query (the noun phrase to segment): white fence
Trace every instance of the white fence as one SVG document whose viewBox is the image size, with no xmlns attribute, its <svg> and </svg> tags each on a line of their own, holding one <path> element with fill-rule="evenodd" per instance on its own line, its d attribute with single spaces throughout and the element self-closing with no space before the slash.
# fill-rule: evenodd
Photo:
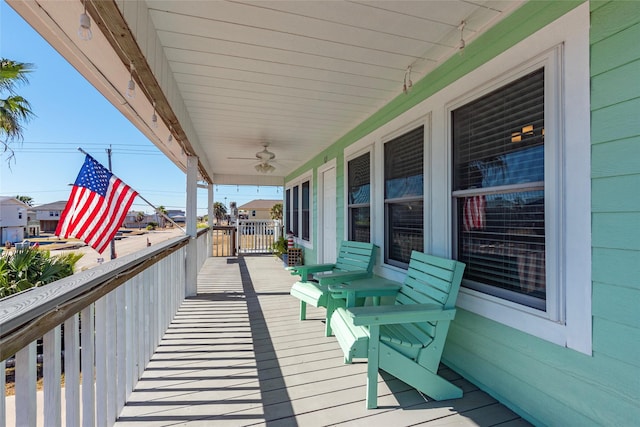
<svg viewBox="0 0 640 427">
<path fill-rule="evenodd" d="M 236 243 L 237 250 L 239 254 L 259 253 L 273 253 L 273 242 L 277 241 L 281 234 L 281 225 L 279 220 L 241 220 L 237 222 Z"/>
<path fill-rule="evenodd" d="M 31 289 L 0 301 L 0 372 L 4 374 L 6 365 L 15 365 L 15 396 L 12 403 L 16 413 L 6 414 L 10 397 L 0 396 L 0 426 L 36 427 L 39 416 L 44 426 L 109 426 L 114 423 L 185 296 L 186 248 L 189 237 L 180 237 L 42 287 Z M 210 233 L 201 233 L 198 238 L 198 270 L 204 261 Z M 38 364 L 43 368 L 43 406 L 38 408 L 37 375 Z M 37 355 L 37 341 L 41 336 L 43 344 L 42 356 Z M 5 376 L 0 374 L 0 390 L 5 389 Z M 60 383 L 64 365 L 64 388 Z M 64 352 L 60 351 L 64 341 Z"/>
</svg>

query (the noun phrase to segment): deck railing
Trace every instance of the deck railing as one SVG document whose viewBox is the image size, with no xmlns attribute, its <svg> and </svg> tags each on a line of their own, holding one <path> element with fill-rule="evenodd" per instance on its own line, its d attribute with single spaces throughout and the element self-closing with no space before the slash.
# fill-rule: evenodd
<svg viewBox="0 0 640 427">
<path fill-rule="evenodd" d="M 279 237 L 281 232 L 280 227 L 280 221 L 274 220 L 239 220 L 237 226 L 237 247 L 239 253 L 273 253 L 273 244 Z"/>
<path fill-rule="evenodd" d="M 0 372 L 4 374 L 7 363 L 15 365 L 15 418 L 15 426 L 36 426 L 38 414 L 43 414 L 44 426 L 109 426 L 114 423 L 185 296 L 186 252 L 189 236 L 176 238 L 39 288 L 34 288 L 0 301 Z M 205 262 L 210 233 L 200 232 L 197 241 L 198 252 L 197 269 Z M 43 408 L 37 408 L 37 370 L 42 367 Z M 0 399 L 0 426 L 7 424 L 6 399 L 4 395 Z M 37 342 L 41 337 L 43 345 L 42 355 L 37 355 Z M 5 390 L 5 376 L 0 374 L 0 390 Z M 64 371 L 64 388 L 60 383 Z"/>
</svg>

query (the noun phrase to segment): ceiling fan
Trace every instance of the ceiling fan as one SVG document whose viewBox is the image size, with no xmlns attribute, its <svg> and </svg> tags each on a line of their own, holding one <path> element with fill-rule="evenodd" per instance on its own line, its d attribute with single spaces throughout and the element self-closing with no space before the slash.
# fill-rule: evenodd
<svg viewBox="0 0 640 427">
<path fill-rule="evenodd" d="M 268 151 L 267 147 L 269 144 L 265 142 L 261 145 L 263 145 L 263 149 L 255 154 L 255 159 L 249 158 L 230 157 L 227 159 L 252 160 L 257 160 L 258 162 L 254 167 L 257 172 L 264 173 L 269 173 L 275 171 L 276 169 L 271 163 L 276 157 L 275 153 Z"/>
</svg>

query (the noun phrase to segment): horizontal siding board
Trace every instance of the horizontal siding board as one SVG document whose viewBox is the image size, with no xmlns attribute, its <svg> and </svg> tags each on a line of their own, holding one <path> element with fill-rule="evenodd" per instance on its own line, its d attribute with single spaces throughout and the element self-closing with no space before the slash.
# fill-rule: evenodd
<svg viewBox="0 0 640 427">
<path fill-rule="evenodd" d="M 488 342 L 496 349 L 494 358 L 505 365 L 512 365 L 511 359 L 516 371 L 525 365 L 517 359 L 522 354 L 535 359 L 536 363 L 527 365 L 530 374 L 510 373 L 519 377 L 526 375 L 538 376 L 543 383 L 547 377 L 565 376 L 582 381 L 586 384 L 594 384 L 598 390 L 593 392 L 608 396 L 613 393 L 611 398 L 640 399 L 639 378 L 628 374 L 637 368 L 629 364 L 623 363 L 601 352 L 590 356 L 537 339 L 523 333 L 478 316 L 463 310 L 459 310 L 457 317 L 452 324 L 445 348 L 445 356 L 449 356 L 449 346 L 453 341 L 465 347 L 467 352 L 475 354 L 478 343 Z M 460 330 L 466 330 L 470 335 L 459 336 Z"/>
<path fill-rule="evenodd" d="M 594 213 L 592 216 L 592 227 L 593 231 L 592 238 L 592 243 L 593 247 L 635 250 L 640 250 L 640 212 L 634 212 L 632 213 Z"/>
<path fill-rule="evenodd" d="M 621 250 L 602 248 L 594 248 L 592 261 L 593 265 L 598 267 L 593 269 L 592 278 L 595 281 L 607 284 L 612 284 L 629 287 L 640 291 L 640 251 Z"/>
<path fill-rule="evenodd" d="M 593 283 L 593 316 L 602 318 L 634 328 L 640 329 L 640 289 L 636 289 L 619 286 L 596 282 Z"/>
<path fill-rule="evenodd" d="M 636 212 L 640 211 L 640 197 L 634 197 L 628 194 L 628 189 L 636 189 L 640 188 L 640 174 L 636 175 L 619 176 L 607 178 L 601 178 L 592 180 L 592 212 Z M 626 194 L 621 194 L 623 189 Z"/>
<path fill-rule="evenodd" d="M 606 73 L 596 76 L 591 79 L 591 107 L 592 111 L 636 98 L 640 98 L 640 60 L 637 60 L 621 66 Z M 635 80 L 636 84 L 619 84 L 622 82 L 634 82 Z M 640 33 L 638 39 L 640 41 Z"/>
<path fill-rule="evenodd" d="M 640 15 L 640 2 L 636 1 L 614 1 L 598 9 L 597 13 L 593 13 L 591 19 L 591 31 L 590 35 L 591 43 L 594 44 L 626 29 L 637 23 Z"/>
<path fill-rule="evenodd" d="M 599 352 L 607 355 L 614 359 L 618 360 L 635 367 L 630 373 L 634 371 L 637 373 L 640 366 L 640 335 L 640 329 L 600 318 L 594 318 L 593 323 L 594 345 L 594 353 Z M 638 383 L 640 386 L 640 379 Z"/>
<path fill-rule="evenodd" d="M 592 147 L 592 178 L 596 178 L 617 176 L 635 174 L 640 174 L 640 141 L 640 135 L 638 137 L 623 139 L 596 145 Z M 619 189 L 616 193 L 620 196 L 629 197 L 628 189 Z"/>
<path fill-rule="evenodd" d="M 603 416 L 591 402 L 593 393 L 597 391 L 596 387 L 586 385 L 582 380 L 565 374 L 559 370 L 553 370 L 541 364 L 537 358 L 521 353 L 516 353 L 498 343 L 491 340 L 478 340 L 472 331 L 457 330 L 456 335 L 459 340 L 453 341 L 449 340 L 445 348 L 445 357 L 450 349 L 456 356 L 452 359 L 446 358 L 445 363 L 466 376 L 466 367 L 470 366 L 475 367 L 472 374 L 473 380 L 478 381 L 481 389 L 488 388 L 500 402 L 516 401 L 521 405 L 518 412 L 524 415 L 533 413 L 538 420 L 537 425 L 573 425 L 578 426 L 607 424 L 597 420 Z M 626 425 L 622 421 L 629 421 L 626 415 L 618 415 L 617 423 L 607 415 L 612 425 Z M 467 344 L 456 348 L 460 343 L 472 343 L 474 352 L 464 351 Z"/>
<path fill-rule="evenodd" d="M 592 143 L 594 144 L 627 138 L 640 136 L 640 121 L 638 118 L 638 111 L 640 111 L 640 97 L 636 99 L 621 103 L 605 108 L 597 110 L 592 112 Z"/>
<path fill-rule="evenodd" d="M 591 50 L 592 56 L 592 66 L 590 72 L 593 77 L 607 71 L 636 60 L 640 57 L 640 43 L 627 43 L 628 40 L 640 40 L 640 23 L 629 28 L 592 46 Z"/>
<path fill-rule="evenodd" d="M 634 174 L 640 174 L 640 164 L 636 161 L 639 153 L 640 155 L 640 136 L 635 136 L 627 138 L 595 145 L 592 148 L 592 177 L 595 178 Z"/>
<path fill-rule="evenodd" d="M 444 362 L 463 375 L 484 389 L 488 388 L 497 393 L 504 393 L 503 399 L 493 394 L 504 403 L 515 401 L 522 403 L 522 399 L 511 393 L 529 388 L 528 394 L 534 402 L 536 415 L 542 417 L 548 404 L 547 398 L 561 403 L 562 407 L 585 414 L 592 418 L 587 424 L 625 425 L 606 421 L 608 417 L 621 417 L 613 414 L 612 406 L 620 404 L 622 409 L 628 411 L 639 398 L 638 378 L 628 375 L 636 368 L 629 364 L 622 364 L 616 359 L 600 354 L 589 357 L 571 350 L 540 341 L 540 346 L 532 345 L 536 340 L 527 335 L 470 314 L 477 319 L 475 323 L 465 322 L 461 325 L 455 321 L 452 325 L 444 352 Z M 557 413 L 551 411 L 543 424 L 566 425 L 581 425 L 574 422 L 565 424 L 555 417 Z M 488 336 L 482 333 L 495 328 L 489 323 L 493 323 L 497 332 Z M 631 414 L 640 415 L 640 408 L 636 408 Z M 626 414 L 618 421 L 629 421 Z"/>
</svg>

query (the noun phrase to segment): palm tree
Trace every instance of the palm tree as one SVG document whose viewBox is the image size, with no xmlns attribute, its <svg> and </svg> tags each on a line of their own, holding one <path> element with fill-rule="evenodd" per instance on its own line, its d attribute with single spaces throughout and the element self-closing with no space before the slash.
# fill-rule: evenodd
<svg viewBox="0 0 640 427">
<path fill-rule="evenodd" d="M 167 212 L 166 208 L 162 205 L 161 205 L 157 207 L 156 212 L 157 210 L 158 223 L 160 228 L 164 228 L 166 219 Z"/>
<path fill-rule="evenodd" d="M 282 220 L 283 216 L 283 204 L 281 203 L 277 203 L 270 208 L 270 213 L 271 219 L 276 220 Z"/>
<path fill-rule="evenodd" d="M 33 198 L 29 196 L 25 196 L 17 195 L 15 198 L 20 201 L 26 204 L 31 207 L 33 206 Z"/>
<path fill-rule="evenodd" d="M 135 219 L 138 224 L 138 227 L 141 228 L 141 224 L 145 218 L 145 216 L 144 212 L 140 211 L 136 213 L 136 215 Z"/>
<path fill-rule="evenodd" d="M 6 92 L 8 96 L 5 98 L 0 98 L 0 144 L 2 144 L 3 152 L 9 152 L 8 160 L 14 156 L 14 152 L 9 146 L 10 142 L 22 140 L 23 133 L 23 126 L 34 116 L 29 103 L 26 99 L 16 94 L 15 90 L 18 85 L 28 82 L 27 74 L 32 71 L 33 65 L 2 58 L 0 61 L 0 93 Z"/>
<path fill-rule="evenodd" d="M 214 202 L 214 206 L 213 207 L 214 211 L 214 215 L 216 219 L 218 225 L 219 225 L 222 219 L 226 216 L 227 212 L 226 206 L 223 203 L 219 202 Z"/>
</svg>

